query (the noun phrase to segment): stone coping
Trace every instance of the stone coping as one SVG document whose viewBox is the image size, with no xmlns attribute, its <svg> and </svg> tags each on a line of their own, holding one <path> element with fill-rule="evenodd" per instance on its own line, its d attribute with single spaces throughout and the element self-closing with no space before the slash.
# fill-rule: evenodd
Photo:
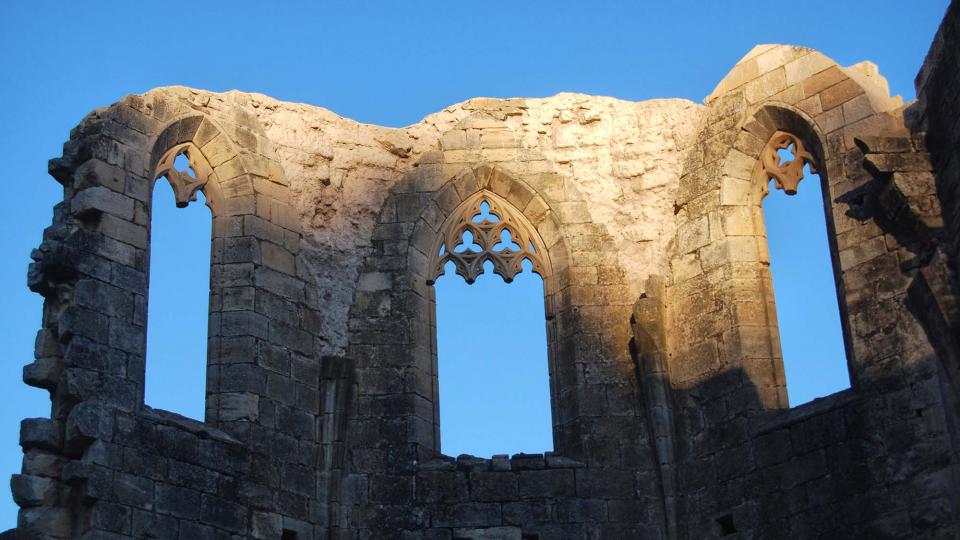
<svg viewBox="0 0 960 540">
<path fill-rule="evenodd" d="M 495 455 L 490 458 L 483 458 L 461 453 L 457 458 L 442 455 L 420 463 L 420 470 L 458 470 L 485 471 L 509 471 L 555 469 L 568 469 L 585 468 L 586 464 L 582 462 L 548 452 L 543 454 L 530 454 L 520 453 L 510 456 L 506 454 Z"/>
<path fill-rule="evenodd" d="M 859 398 L 852 388 L 848 388 L 830 395 L 818 398 L 793 408 L 780 411 L 774 411 L 758 419 L 754 425 L 753 435 L 758 436 L 782 429 L 804 421 L 812 417 L 827 413 L 845 407 Z"/>
</svg>

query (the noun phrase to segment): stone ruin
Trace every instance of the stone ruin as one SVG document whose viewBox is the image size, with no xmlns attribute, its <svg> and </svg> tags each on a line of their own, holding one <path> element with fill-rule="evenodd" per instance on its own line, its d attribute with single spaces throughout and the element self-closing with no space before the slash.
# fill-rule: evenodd
<svg viewBox="0 0 960 540">
<path fill-rule="evenodd" d="M 679 99 L 632 102 L 569 93 L 542 99 L 473 99 L 446 109 L 402 130 L 359 124 L 323 109 L 240 92 L 214 93 L 180 87 L 159 88 L 94 111 L 79 124 L 48 171 L 65 189 L 29 270 L 29 287 L 46 299 L 34 362 L 24 368 L 25 383 L 50 391 L 52 415 L 22 421 L 23 469 L 11 482 L 20 511 L 15 538 L 328 539 L 451 539 L 958 538 L 960 364 L 957 273 L 960 259 L 960 4 L 953 2 L 916 81 L 918 101 L 904 106 L 870 62 L 843 68 L 813 49 L 760 45 L 738 62 L 702 105 Z M 526 258 L 544 278 L 554 453 L 484 459 L 440 453 L 434 280 L 448 260 L 470 281 L 488 260 L 508 280 Z M 820 175 L 852 388 L 798 407 L 788 407 L 761 204 L 768 189 L 801 190 L 805 163 Z M 205 422 L 143 405 L 152 186 L 159 177 L 170 181 L 182 206 L 202 191 L 213 216 Z M 489 239 L 508 229 L 520 250 L 491 252 Z M 454 254 L 452 244 L 469 228 L 482 250 Z M 502 218 L 498 225 L 469 220 L 484 201 Z M 196 177 L 172 168 L 179 155 L 187 156 Z M 792 144 L 797 158 L 785 166 L 775 152 Z"/>
</svg>

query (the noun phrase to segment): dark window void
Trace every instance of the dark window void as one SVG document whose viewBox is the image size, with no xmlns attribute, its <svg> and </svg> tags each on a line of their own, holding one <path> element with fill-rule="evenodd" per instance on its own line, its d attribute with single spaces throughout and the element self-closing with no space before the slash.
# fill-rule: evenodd
<svg viewBox="0 0 960 540">
<path fill-rule="evenodd" d="M 725 536 L 734 534 L 738 531 L 735 526 L 733 516 L 729 514 L 716 518 L 716 522 L 719 528 L 719 532 L 721 536 Z"/>
<path fill-rule="evenodd" d="M 164 177 L 155 183 L 151 216 L 149 286 L 145 396 L 145 404 L 197 419 L 204 418 L 209 291 L 212 218 L 200 192 L 196 201 L 181 209 L 176 207 L 173 190 Z M 175 167 L 190 172 L 179 156 Z"/>
<path fill-rule="evenodd" d="M 495 454 L 538 453 L 552 450 L 552 434 L 543 283 L 539 275 L 532 272 L 529 261 L 523 261 L 524 270 L 509 284 L 493 272 L 493 264 L 487 261 L 482 275 L 470 286 L 457 274 L 452 262 L 447 263 L 443 276 L 436 281 L 436 290 L 441 449 L 447 455 L 469 454 L 488 458 Z"/>
<path fill-rule="evenodd" d="M 298 540 L 298 536 L 296 532 L 285 528 L 282 532 L 281 540 Z"/>
<path fill-rule="evenodd" d="M 850 387 L 849 376 L 837 298 L 836 279 L 832 263 L 825 216 L 825 207 L 820 178 L 806 167 L 796 195 L 790 196 L 772 186 L 763 204 L 781 345 L 790 404 L 795 406 Z M 792 154 L 781 150 L 782 159 L 792 159 Z"/>
</svg>

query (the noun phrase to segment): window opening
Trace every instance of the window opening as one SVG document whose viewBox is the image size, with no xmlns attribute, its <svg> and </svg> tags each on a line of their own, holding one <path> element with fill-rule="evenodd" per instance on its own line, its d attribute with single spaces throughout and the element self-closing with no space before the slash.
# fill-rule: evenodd
<svg viewBox="0 0 960 540">
<path fill-rule="evenodd" d="M 474 223 L 479 223 L 486 221 L 493 223 L 499 222 L 500 220 L 499 216 L 490 212 L 490 204 L 484 200 L 479 207 L 479 212 L 473 216 L 471 221 Z"/>
<path fill-rule="evenodd" d="M 552 432 L 544 305 L 543 279 L 533 272 L 529 260 L 522 263 L 522 269 L 509 284 L 493 273 L 493 262 L 487 261 L 481 274 L 472 285 L 456 274 L 454 262 L 447 262 L 444 275 L 436 281 L 439 398 L 441 449 L 447 455 L 469 454 L 489 458 L 494 454 L 537 453 L 552 450 Z"/>
<path fill-rule="evenodd" d="M 492 247 L 493 251 L 498 252 L 507 250 L 520 252 L 520 246 L 515 242 L 513 240 L 509 229 L 503 229 L 501 233 L 499 242 Z"/>
<path fill-rule="evenodd" d="M 178 209 L 174 190 L 165 177 L 155 183 L 151 213 L 150 236 L 150 256 L 147 328 L 147 350 L 144 400 L 146 404 L 196 419 L 203 419 L 205 406 L 206 356 L 207 351 L 212 215 L 205 205 L 202 191 L 196 191 L 197 202 Z M 180 153 L 174 161 L 172 174 L 179 174 L 196 178 L 196 174 L 185 155 Z"/>
<path fill-rule="evenodd" d="M 521 216 L 503 202 L 490 195 L 467 200 L 448 220 L 444 227 L 431 282 L 435 284 L 441 450 L 448 455 L 468 454 L 483 457 L 506 453 L 538 453 L 552 450 L 552 428 L 544 303 L 544 285 L 540 273 L 545 271 L 546 261 L 535 247 L 539 240 Z"/>
<path fill-rule="evenodd" d="M 193 178 L 197 177 L 196 173 L 190 165 L 189 159 L 185 153 L 180 153 L 175 157 L 173 168 L 182 174 L 185 174 Z"/>
<path fill-rule="evenodd" d="M 719 532 L 721 536 L 725 536 L 735 534 L 737 531 L 732 514 L 728 514 L 717 518 L 715 520 L 719 528 Z"/>
<path fill-rule="evenodd" d="M 802 142 L 789 134 L 772 139 L 767 151 L 776 156 L 775 170 L 763 163 L 776 187 L 763 199 L 763 209 L 783 360 L 790 405 L 796 406 L 850 387 L 833 263 L 831 257 L 821 179 L 811 167 L 813 157 L 803 149 Z M 802 179 L 802 190 L 797 186 Z"/>
<path fill-rule="evenodd" d="M 462 241 L 454 249 L 454 253 L 463 253 L 469 251 L 475 253 L 480 253 L 484 249 L 474 241 L 473 234 L 469 231 L 464 231 L 462 235 Z"/>
</svg>

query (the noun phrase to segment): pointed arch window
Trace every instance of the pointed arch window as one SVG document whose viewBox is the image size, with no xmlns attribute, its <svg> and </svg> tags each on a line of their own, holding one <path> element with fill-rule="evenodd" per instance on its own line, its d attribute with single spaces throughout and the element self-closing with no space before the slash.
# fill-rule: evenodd
<svg viewBox="0 0 960 540">
<path fill-rule="evenodd" d="M 506 201 L 489 192 L 480 192 L 463 202 L 448 218 L 441 229 L 428 282 L 435 285 L 436 292 L 441 450 L 448 455 L 469 454 L 486 457 L 499 453 L 542 452 L 552 449 L 552 419 L 542 276 L 549 272 L 549 263 L 542 240 L 523 215 Z"/>
<path fill-rule="evenodd" d="M 763 218 L 767 240 L 782 354 L 790 404 L 795 406 L 844 389 L 850 385 L 837 285 L 838 279 L 831 251 L 829 216 L 824 217 L 830 206 L 824 197 L 824 186 L 819 175 L 815 158 L 802 139 L 787 131 L 775 131 L 761 154 Z M 769 186 L 772 182 L 776 189 L 770 192 Z"/>
<path fill-rule="evenodd" d="M 147 356 L 144 386 L 144 400 L 147 404 L 197 419 L 204 419 L 207 363 L 203 360 L 207 349 L 208 331 L 212 221 L 212 216 L 202 189 L 212 173 L 199 151 L 189 143 L 172 148 L 159 161 L 151 199 L 149 227 L 150 239 L 148 274 Z"/>
</svg>

